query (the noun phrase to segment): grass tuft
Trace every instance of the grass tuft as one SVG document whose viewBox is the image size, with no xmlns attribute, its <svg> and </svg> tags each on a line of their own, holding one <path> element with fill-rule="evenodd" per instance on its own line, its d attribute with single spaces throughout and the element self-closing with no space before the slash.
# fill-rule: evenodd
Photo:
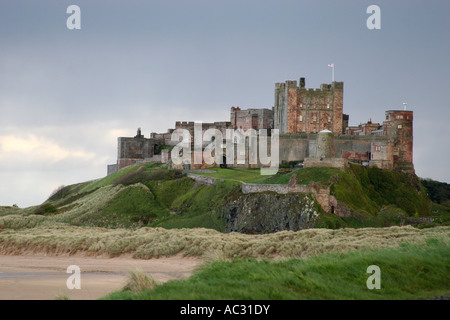
<svg viewBox="0 0 450 320">
<path fill-rule="evenodd" d="M 145 290 L 151 290 L 155 288 L 155 286 L 159 285 L 160 284 L 149 275 L 142 271 L 130 271 L 128 276 L 128 280 L 122 290 L 125 291 L 130 291 L 135 294 L 138 294 Z"/>
</svg>

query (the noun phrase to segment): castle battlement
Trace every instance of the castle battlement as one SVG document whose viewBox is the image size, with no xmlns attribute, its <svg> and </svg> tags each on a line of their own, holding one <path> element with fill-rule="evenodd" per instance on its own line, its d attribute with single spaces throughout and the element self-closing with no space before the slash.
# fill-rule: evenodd
<svg viewBox="0 0 450 320">
<path fill-rule="evenodd" d="M 209 123 L 202 123 L 202 130 L 213 128 L 223 131 L 227 129 L 257 130 L 266 129 L 269 133 L 274 129 L 279 130 L 279 148 L 280 162 L 300 162 L 308 159 L 309 164 L 345 163 L 349 162 L 376 165 L 382 168 L 394 169 L 399 168 L 405 171 L 414 172 L 413 159 L 413 110 L 385 110 L 385 119 L 382 124 L 374 123 L 370 120 L 357 126 L 349 126 L 349 115 L 343 113 L 343 82 L 322 83 L 319 88 L 306 88 L 305 78 L 300 78 L 299 83 L 295 80 L 288 80 L 282 83 L 275 83 L 274 108 L 253 108 L 243 109 L 234 106 L 230 108 L 230 121 L 221 121 Z M 150 133 L 150 139 L 144 138 L 139 128 L 135 138 L 118 137 L 118 163 L 107 167 L 109 173 L 140 161 L 161 161 L 161 151 L 163 146 L 172 146 L 171 133 L 176 129 L 187 129 L 192 133 L 196 124 L 192 121 L 175 121 L 175 129 L 168 129 L 166 134 Z M 255 167 L 255 165 L 243 164 L 228 160 L 230 166 Z M 193 165 L 192 169 L 208 168 L 204 163 L 200 165 Z M 321 159 L 327 161 L 317 162 Z"/>
</svg>

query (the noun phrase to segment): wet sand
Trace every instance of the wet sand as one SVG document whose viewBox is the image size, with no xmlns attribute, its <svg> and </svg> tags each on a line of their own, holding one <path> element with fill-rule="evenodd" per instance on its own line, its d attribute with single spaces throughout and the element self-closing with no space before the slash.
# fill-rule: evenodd
<svg viewBox="0 0 450 320">
<path fill-rule="evenodd" d="M 0 255 L 0 300 L 52 300 L 60 296 L 65 296 L 72 300 L 89 300 L 101 298 L 110 293 L 121 289 L 127 280 L 129 271 L 144 271 L 160 282 L 188 277 L 201 261 L 197 259 L 178 256 L 148 260 L 134 259 L 130 256 L 123 256 L 114 258 L 98 257 L 88 257 L 79 255 L 73 256 L 54 256 L 34 255 L 14 256 Z M 67 289 L 66 281 L 73 273 L 67 273 L 67 268 L 71 265 L 79 266 L 81 273 L 81 289 Z"/>
</svg>

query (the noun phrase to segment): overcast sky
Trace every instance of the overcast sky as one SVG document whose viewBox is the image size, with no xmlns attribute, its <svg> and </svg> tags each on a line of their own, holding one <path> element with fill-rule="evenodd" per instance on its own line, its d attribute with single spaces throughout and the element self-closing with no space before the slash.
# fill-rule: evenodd
<svg viewBox="0 0 450 320">
<path fill-rule="evenodd" d="M 100 178 L 106 175 L 106 166 L 116 162 L 117 136 L 134 136 L 139 126 L 146 137 L 152 132 L 165 132 L 174 127 L 175 121 L 229 121 L 230 106 L 272 108 L 274 101 L 274 83 L 306 77 L 307 88 L 316 88 L 331 81 L 330 62 L 335 64 L 335 80 L 344 82 L 344 113 L 350 114 L 350 126 L 369 120 L 382 123 L 385 110 L 402 108 L 405 101 L 414 113 L 414 160 L 417 176 L 450 182 L 449 156 L 450 46 L 450 2 L 403 0 L 376 1 L 212 0 L 108 1 L 86 0 L 1 0 L 0 5 L 0 205 L 16 204 L 22 207 L 40 204 L 59 186 Z M 369 30 L 366 25 L 367 7 L 374 4 L 381 8 L 381 30 Z M 69 30 L 66 25 L 68 6 L 74 4 L 81 8 L 81 30 Z"/>
</svg>

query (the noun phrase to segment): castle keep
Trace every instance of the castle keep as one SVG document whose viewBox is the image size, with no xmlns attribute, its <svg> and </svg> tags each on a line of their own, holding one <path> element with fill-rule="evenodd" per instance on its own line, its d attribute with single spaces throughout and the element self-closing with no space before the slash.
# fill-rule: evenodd
<svg viewBox="0 0 450 320">
<path fill-rule="evenodd" d="M 296 81 L 287 81 L 284 83 L 275 83 L 275 90 L 274 119 L 274 128 L 280 129 L 280 133 L 316 133 L 323 130 L 329 130 L 335 134 L 343 134 L 348 124 L 348 115 L 343 115 L 343 82 L 334 82 L 331 84 L 322 84 L 320 89 L 306 89 L 305 84 L 305 78 L 300 78 L 300 84 L 298 87 Z"/>
<path fill-rule="evenodd" d="M 292 80 L 275 84 L 274 105 L 271 109 L 243 109 L 233 106 L 230 111 L 230 121 L 207 123 L 202 123 L 202 131 L 212 128 L 222 131 L 224 138 L 226 129 L 240 129 L 244 131 L 251 129 L 258 131 L 264 129 L 270 134 L 273 129 L 277 129 L 279 133 L 279 163 L 292 163 L 303 162 L 304 167 L 313 166 L 330 166 L 342 168 L 349 162 L 364 165 L 375 165 L 380 168 L 393 169 L 414 173 L 413 158 L 413 112 L 405 110 L 387 110 L 383 123 L 374 123 L 370 120 L 358 126 L 349 126 L 349 116 L 343 113 L 344 82 L 323 83 L 318 89 L 307 89 L 305 79 L 300 77 L 299 84 Z M 174 129 L 170 129 L 165 133 L 151 133 L 149 138 L 144 137 L 139 128 L 136 137 L 118 137 L 117 163 L 108 166 L 108 175 L 128 165 L 145 162 L 165 162 L 170 163 L 171 159 L 169 150 L 179 142 L 170 140 L 175 129 L 188 129 L 193 138 L 195 122 L 177 122 Z M 227 167 L 256 167 L 260 166 L 248 162 L 236 161 L 236 159 L 223 159 Z M 179 165 L 179 168 L 201 169 L 212 166 L 200 161 L 200 165 L 191 160 L 189 164 Z"/>
</svg>

